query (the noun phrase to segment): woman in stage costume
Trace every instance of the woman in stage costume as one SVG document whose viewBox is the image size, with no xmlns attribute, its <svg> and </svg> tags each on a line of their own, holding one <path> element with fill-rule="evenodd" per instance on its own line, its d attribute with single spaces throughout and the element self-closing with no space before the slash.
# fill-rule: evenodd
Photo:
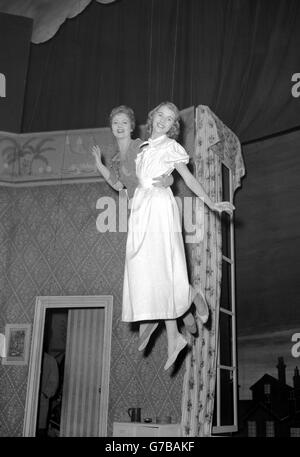
<svg viewBox="0 0 300 457">
<path fill-rule="evenodd" d="M 131 140 L 131 133 L 135 127 L 135 119 L 133 110 L 124 105 L 112 109 L 110 116 L 110 125 L 114 136 L 117 142 L 119 151 L 113 158 L 109 167 L 106 167 L 101 160 L 101 151 L 99 146 L 93 146 L 92 152 L 96 160 L 97 168 L 106 180 L 114 189 L 119 191 L 126 186 L 128 199 L 131 199 L 139 183 L 136 173 L 136 166 L 135 162 L 138 154 L 141 152 L 140 147 L 143 143 L 141 139 Z M 209 310 L 205 298 L 201 293 L 195 291 L 190 285 L 189 304 L 195 303 L 197 313 L 202 323 L 205 323 L 208 319 Z M 158 322 L 149 321 L 148 323 L 143 323 L 140 327 L 140 336 L 138 346 L 139 350 L 143 350 L 146 346 L 152 334 L 158 325 Z M 162 174 L 158 177 L 152 178 L 153 186 L 164 187 L 168 188 L 173 182 L 172 176 L 167 174 Z M 195 334 L 197 329 L 193 315 L 188 310 L 182 317 L 186 328 L 190 333 Z"/>
<path fill-rule="evenodd" d="M 178 207 L 170 187 L 157 187 L 153 185 L 153 178 L 162 174 L 170 175 L 176 167 L 186 184 L 212 211 L 232 213 L 234 206 L 229 202 L 213 202 L 186 166 L 189 160 L 189 156 L 181 145 L 175 141 L 179 132 L 179 111 L 173 103 L 163 102 L 149 113 L 147 126 L 150 136 L 149 140 L 141 145 L 141 149 L 136 158 L 136 173 L 139 183 L 134 193 L 129 221 L 129 227 L 127 240 L 124 278 L 122 320 L 128 322 L 140 321 L 140 335 L 146 332 L 147 321 L 155 321 L 149 336 L 139 348 L 144 349 L 159 320 L 164 320 L 166 325 L 168 346 L 168 359 L 164 367 L 166 371 L 175 361 L 178 355 L 188 342 L 179 331 L 176 319 L 184 314 L 189 310 L 193 297 L 189 283 Z M 198 294 L 198 300 L 206 303 L 204 297 Z M 208 312 L 199 313 L 205 321 Z"/>
</svg>

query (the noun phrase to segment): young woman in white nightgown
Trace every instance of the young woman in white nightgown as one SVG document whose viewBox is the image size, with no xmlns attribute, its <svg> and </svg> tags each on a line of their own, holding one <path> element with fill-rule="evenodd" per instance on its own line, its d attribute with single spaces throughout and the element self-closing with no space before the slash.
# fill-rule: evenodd
<svg viewBox="0 0 300 457">
<path fill-rule="evenodd" d="M 133 111 L 129 106 L 121 105 L 112 109 L 109 117 L 109 121 L 112 133 L 116 141 L 116 153 L 112 159 L 108 168 L 102 162 L 102 155 L 100 145 L 93 145 L 91 152 L 95 158 L 96 165 L 99 171 L 110 186 L 119 191 L 125 187 L 127 191 L 127 195 L 129 200 L 133 197 L 134 192 L 138 184 L 138 180 L 136 174 L 136 168 L 135 159 L 140 150 L 139 146 L 144 142 L 139 139 L 132 140 L 131 136 L 132 132 L 135 128 L 135 116 Z M 203 324 L 207 321 L 209 314 L 209 310 L 206 302 L 201 292 L 197 292 L 191 285 L 191 302 L 194 301 L 199 319 Z M 139 350 L 143 350 L 158 324 L 154 321 L 149 321 L 147 326 L 142 326 L 138 346 Z M 187 312 L 182 318 L 186 331 L 194 335 L 197 331 L 197 328 L 195 320 L 191 312 Z M 173 180 L 172 175 L 164 175 L 155 178 L 153 185 L 167 187 L 173 184 Z"/>
<path fill-rule="evenodd" d="M 187 311 L 191 303 L 189 295 L 190 291 L 178 206 L 170 188 L 153 187 L 153 178 L 163 174 L 170 174 L 176 168 L 188 187 L 213 211 L 221 212 L 226 211 L 231 214 L 234 206 L 228 202 L 222 202 L 214 203 L 208 196 L 200 184 L 190 172 L 186 166 L 189 160 L 189 156 L 181 145 L 175 141 L 179 131 L 179 112 L 175 105 L 169 102 L 164 102 L 149 113 L 148 122 L 150 137 L 136 158 L 136 172 L 139 182 L 134 194 L 129 222 L 129 226 L 126 250 L 123 296 L 122 320 L 127 322 L 156 320 L 164 320 L 167 329 L 168 351 L 168 358 L 164 368 L 167 369 L 174 363 L 181 350 L 186 346 L 187 342 L 183 336 L 178 330 L 176 319 Z"/>
</svg>

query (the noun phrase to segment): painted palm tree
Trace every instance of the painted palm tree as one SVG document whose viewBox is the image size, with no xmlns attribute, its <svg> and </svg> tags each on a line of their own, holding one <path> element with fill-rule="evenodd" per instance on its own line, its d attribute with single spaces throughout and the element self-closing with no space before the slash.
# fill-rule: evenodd
<svg viewBox="0 0 300 457">
<path fill-rule="evenodd" d="M 52 138 L 48 138 L 40 139 L 35 145 L 34 142 L 37 138 L 32 138 L 27 141 L 27 142 L 23 144 L 23 148 L 25 155 L 30 155 L 29 175 L 32 175 L 33 162 L 38 161 L 42 162 L 46 167 L 49 164 L 48 159 L 42 154 L 55 150 L 55 148 L 50 146 L 46 146 L 46 143 L 53 140 Z"/>
<path fill-rule="evenodd" d="M 55 148 L 50 146 L 45 146 L 48 141 L 53 141 L 53 138 L 45 138 L 38 141 L 34 144 L 37 138 L 34 137 L 27 140 L 25 143 L 21 144 L 14 139 L 9 137 L 0 138 L 0 142 L 8 141 L 8 145 L 2 150 L 2 155 L 5 159 L 8 165 L 13 165 L 13 169 L 12 174 L 14 176 L 21 176 L 21 165 L 22 159 L 29 155 L 29 170 L 28 174 L 32 175 L 33 162 L 37 161 L 41 161 L 46 167 L 48 164 L 48 160 L 43 154 L 47 152 L 55 150 Z M 16 163 L 16 168 L 14 165 Z"/>
<path fill-rule="evenodd" d="M 21 160 L 26 154 L 24 151 L 23 146 L 17 141 L 13 138 L 9 137 L 5 137 L 0 139 L 0 143 L 7 142 L 8 144 L 2 151 L 2 155 L 5 159 L 5 161 L 8 165 L 12 165 L 12 176 L 21 176 Z"/>
</svg>

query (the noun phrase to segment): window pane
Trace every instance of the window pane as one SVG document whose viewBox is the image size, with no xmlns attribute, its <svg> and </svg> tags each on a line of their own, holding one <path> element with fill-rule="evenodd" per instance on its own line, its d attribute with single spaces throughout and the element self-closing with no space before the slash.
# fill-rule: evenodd
<svg viewBox="0 0 300 457">
<path fill-rule="evenodd" d="M 274 421 L 266 421 L 266 437 L 274 437 L 275 435 L 275 425 Z"/>
<path fill-rule="evenodd" d="M 230 201 L 230 191 L 229 182 L 230 177 L 229 174 L 229 170 L 226 166 L 222 164 L 222 192 L 223 200 L 226 201 Z"/>
<path fill-rule="evenodd" d="M 220 376 L 221 390 L 220 394 L 221 400 L 221 425 L 225 426 L 234 424 L 234 411 L 233 380 L 233 371 L 229 370 L 220 369 Z"/>
<path fill-rule="evenodd" d="M 213 416 L 213 420 L 212 425 L 215 426 L 217 425 L 217 413 L 218 403 L 217 388 L 217 384 L 216 382 L 215 391 L 214 407 Z"/>
<path fill-rule="evenodd" d="M 300 428 L 292 427 L 290 429 L 290 436 L 293 437 L 300 437 Z"/>
<path fill-rule="evenodd" d="M 288 395 L 290 401 L 291 400 L 295 400 L 295 391 L 290 391 Z"/>
<path fill-rule="evenodd" d="M 264 384 L 264 394 L 271 394 L 271 385 L 269 384 Z"/>
<path fill-rule="evenodd" d="M 219 319 L 220 327 L 220 337 L 219 335 L 220 341 L 220 364 L 227 366 L 232 366 L 232 316 L 224 313 L 225 312 L 220 311 Z"/>
<path fill-rule="evenodd" d="M 223 259 L 222 266 L 222 274 L 221 291 L 220 306 L 228 310 L 232 310 L 231 299 L 231 264 L 227 262 Z"/>
<path fill-rule="evenodd" d="M 231 259 L 230 248 L 230 217 L 228 213 L 223 212 L 221 218 L 222 238 L 222 254 L 227 257 Z"/>
<path fill-rule="evenodd" d="M 248 421 L 247 425 L 248 427 L 248 437 L 255 437 L 257 436 L 256 423 L 255 421 Z"/>
</svg>

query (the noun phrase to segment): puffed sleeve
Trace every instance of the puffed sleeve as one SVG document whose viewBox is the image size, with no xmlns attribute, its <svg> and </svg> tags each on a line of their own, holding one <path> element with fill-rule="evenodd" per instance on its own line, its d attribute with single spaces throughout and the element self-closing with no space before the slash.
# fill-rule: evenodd
<svg viewBox="0 0 300 457">
<path fill-rule="evenodd" d="M 166 157 L 166 162 L 172 166 L 174 167 L 176 163 L 183 162 L 181 163 L 187 164 L 189 161 L 189 156 L 185 150 L 177 141 L 173 140 L 172 140 L 168 146 L 168 151 Z"/>
</svg>

